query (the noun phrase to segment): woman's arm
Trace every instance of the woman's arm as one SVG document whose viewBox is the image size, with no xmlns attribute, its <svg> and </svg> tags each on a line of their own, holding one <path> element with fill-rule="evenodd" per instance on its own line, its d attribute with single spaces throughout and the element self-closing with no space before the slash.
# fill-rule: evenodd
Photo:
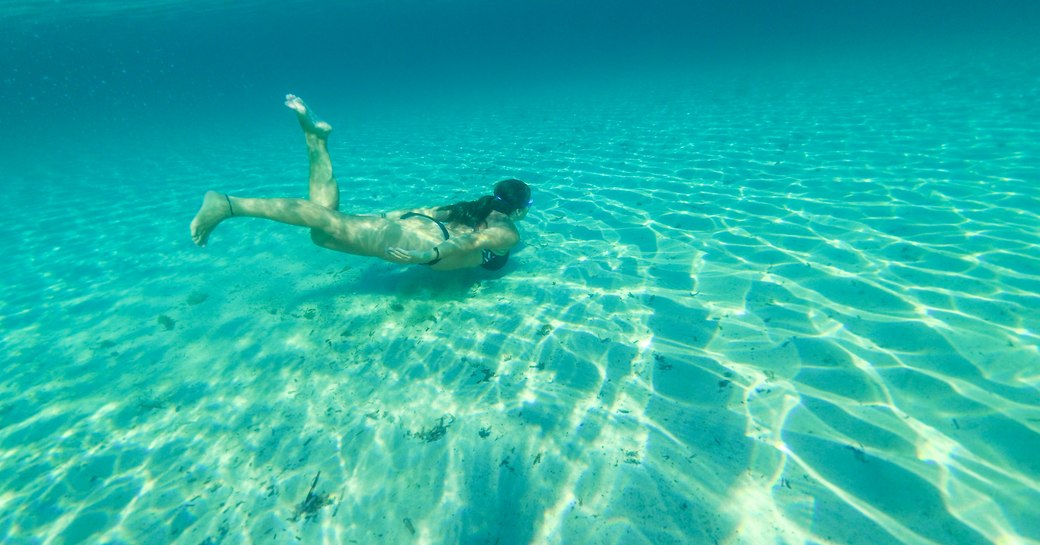
<svg viewBox="0 0 1040 545">
<path fill-rule="evenodd" d="M 387 247 L 387 254 L 394 261 L 405 263 L 427 263 L 436 259 L 443 259 L 451 256 L 470 252 L 481 249 L 489 249 L 501 251 L 510 248 L 519 242 L 519 234 L 515 229 L 502 227 L 494 227 L 482 231 L 456 236 L 440 243 L 428 250 L 408 250 L 396 247 Z"/>
<path fill-rule="evenodd" d="M 500 251 L 508 249 L 515 245 L 519 242 L 519 233 L 514 229 L 509 229 L 502 227 L 494 227 L 477 232 L 469 233 L 451 238 L 436 245 L 433 250 L 443 258 L 483 249 L 488 249 Z"/>
</svg>

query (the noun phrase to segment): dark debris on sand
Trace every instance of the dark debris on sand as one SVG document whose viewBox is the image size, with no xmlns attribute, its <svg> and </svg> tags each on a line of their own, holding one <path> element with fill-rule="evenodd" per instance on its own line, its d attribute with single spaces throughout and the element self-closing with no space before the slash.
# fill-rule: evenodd
<svg viewBox="0 0 1040 545">
<path fill-rule="evenodd" d="M 165 331 L 173 330 L 177 322 L 172 318 L 164 314 L 157 317 L 157 322 L 163 327 Z"/>
<path fill-rule="evenodd" d="M 312 520 L 320 509 L 329 505 L 333 502 L 330 494 L 315 494 L 316 486 L 320 477 L 320 470 L 316 475 L 306 497 L 297 507 L 295 514 L 291 520 L 296 522 L 302 514 L 306 520 Z"/>
<path fill-rule="evenodd" d="M 445 436 L 448 428 L 455 422 L 455 417 L 450 414 L 446 414 L 438 419 L 437 424 L 427 430 L 424 426 L 419 432 L 407 432 L 407 436 L 416 438 L 423 442 L 429 443 L 439 440 Z"/>
</svg>

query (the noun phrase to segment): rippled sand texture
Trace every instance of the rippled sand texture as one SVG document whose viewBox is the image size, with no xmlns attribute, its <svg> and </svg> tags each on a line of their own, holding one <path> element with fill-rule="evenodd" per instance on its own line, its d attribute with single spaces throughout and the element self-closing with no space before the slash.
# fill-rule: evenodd
<svg viewBox="0 0 1040 545">
<path fill-rule="evenodd" d="M 243 219 L 222 225 L 204 251 L 191 246 L 186 226 L 205 188 L 263 197 L 305 194 L 303 146 L 287 113 L 283 132 L 204 139 L 143 157 L 92 155 L 26 169 L 3 204 L 3 380 L 0 384 L 0 535 L 5 543 L 528 543 L 927 544 L 1040 543 L 1040 354 L 1040 259 L 1037 86 L 1031 74 L 952 74 L 931 78 L 742 78 L 663 85 L 611 96 L 561 97 L 538 107 L 493 105 L 420 117 L 338 121 L 331 152 L 344 186 L 343 206 L 368 211 L 470 197 L 483 183 L 514 175 L 534 183 L 536 206 L 522 229 L 527 243 L 503 273 L 442 274 L 339 255 L 312 247 L 304 230 Z"/>
</svg>

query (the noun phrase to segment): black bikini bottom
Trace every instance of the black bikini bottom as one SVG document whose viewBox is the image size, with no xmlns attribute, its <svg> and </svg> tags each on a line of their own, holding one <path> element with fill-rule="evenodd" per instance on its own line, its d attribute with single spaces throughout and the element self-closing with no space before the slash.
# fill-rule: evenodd
<svg viewBox="0 0 1040 545">
<path fill-rule="evenodd" d="M 443 223 L 434 218 L 424 214 L 412 212 L 401 215 L 401 219 L 407 219 L 413 217 L 422 217 L 434 222 L 441 230 L 445 240 L 449 240 L 450 236 L 449 232 Z M 442 259 L 440 257 L 423 264 L 426 265 L 433 265 L 439 262 Z"/>
</svg>

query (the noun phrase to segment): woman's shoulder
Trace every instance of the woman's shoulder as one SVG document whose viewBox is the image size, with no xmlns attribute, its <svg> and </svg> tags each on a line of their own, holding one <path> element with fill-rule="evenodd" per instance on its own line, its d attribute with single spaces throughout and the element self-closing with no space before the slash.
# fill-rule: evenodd
<svg viewBox="0 0 1040 545">
<path fill-rule="evenodd" d="M 493 211 L 487 218 L 488 223 L 497 225 L 502 226 L 507 226 L 510 228 L 515 229 L 515 225 L 508 215 L 497 211 Z"/>
<path fill-rule="evenodd" d="M 519 242 L 520 238 L 519 232 L 513 222 L 504 217 L 495 221 L 489 218 L 487 226 L 483 231 L 483 237 L 487 243 L 485 247 L 497 250 L 505 250 L 513 246 Z"/>
<path fill-rule="evenodd" d="M 503 214 L 495 213 L 488 217 L 483 227 L 483 228 L 488 230 L 499 229 L 515 233 L 519 233 L 513 221 Z"/>
</svg>

